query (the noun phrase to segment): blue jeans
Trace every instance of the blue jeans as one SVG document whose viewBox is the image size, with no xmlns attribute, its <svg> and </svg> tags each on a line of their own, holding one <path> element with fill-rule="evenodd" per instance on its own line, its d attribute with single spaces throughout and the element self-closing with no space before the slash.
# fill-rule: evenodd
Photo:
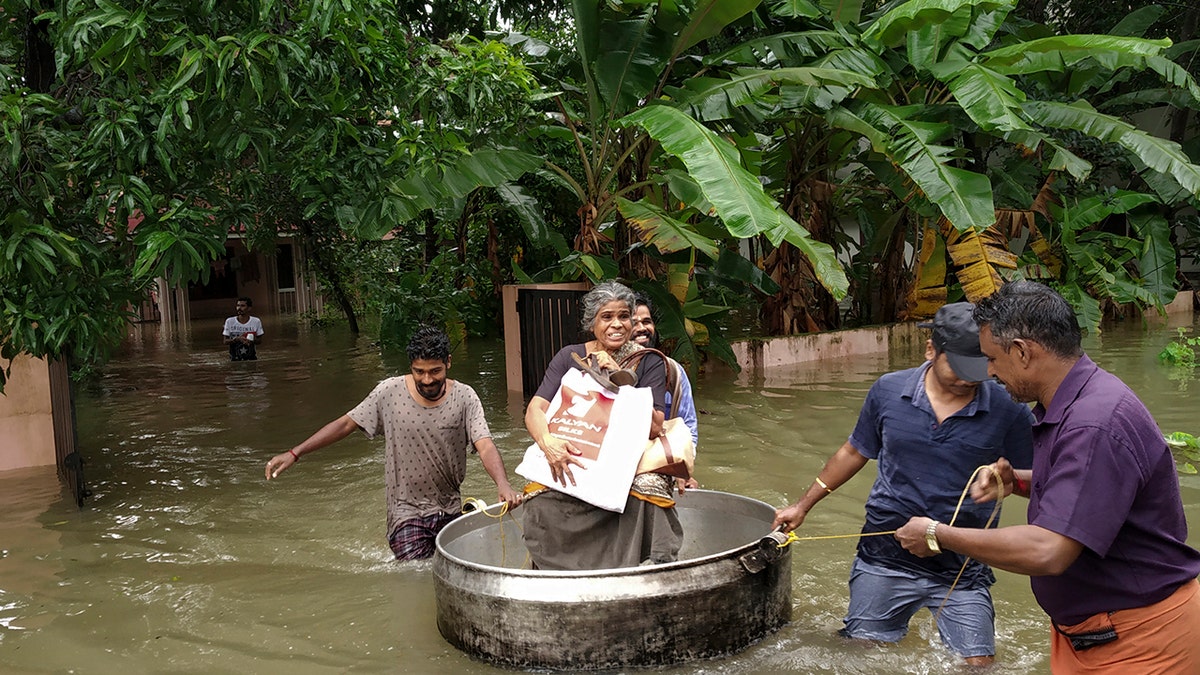
<svg viewBox="0 0 1200 675">
<path fill-rule="evenodd" d="M 923 607 L 936 614 L 951 586 L 942 580 L 928 578 L 906 570 L 893 569 L 867 563 L 856 557 L 852 566 L 849 584 L 850 600 L 844 627 L 838 632 L 847 637 L 896 643 L 906 635 L 910 619 Z M 961 585 L 954 588 L 937 619 L 937 625 L 942 641 L 952 650 L 964 658 L 994 655 L 994 608 L 988 588 L 965 588 Z"/>
</svg>

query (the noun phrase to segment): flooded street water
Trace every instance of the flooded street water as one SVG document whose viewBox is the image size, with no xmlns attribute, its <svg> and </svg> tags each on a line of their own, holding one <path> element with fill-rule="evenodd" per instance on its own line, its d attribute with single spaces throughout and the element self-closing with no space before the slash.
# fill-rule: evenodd
<svg viewBox="0 0 1200 675">
<path fill-rule="evenodd" d="M 264 463 L 358 403 L 381 378 L 406 371 L 406 359 L 338 329 L 316 330 L 265 316 L 266 334 L 257 362 L 229 363 L 217 322 L 196 322 L 188 333 L 166 336 L 154 325 L 132 327 L 126 344 L 98 381 L 77 388 L 79 443 L 92 496 L 82 511 L 63 495 L 52 468 L 0 472 L 0 669 L 4 673 L 279 672 L 500 673 L 447 645 L 436 629 L 431 563 L 395 563 L 385 541 L 382 443 L 358 434 L 306 458 L 276 481 L 263 480 Z M 757 375 L 703 374 L 694 383 L 702 433 L 696 472 L 703 487 L 752 497 L 779 506 L 797 498 L 851 430 L 867 389 L 878 374 L 918 363 L 915 351 L 799 366 Z M 940 644 L 928 613 L 918 614 L 908 637 L 896 646 L 866 647 L 836 638 L 847 601 L 846 581 L 855 545 L 851 538 L 793 544 L 793 621 L 737 656 L 653 671 L 668 673 L 957 673 L 966 671 Z M 1164 432 L 1200 433 L 1200 381 L 1174 381 L 1155 356 L 1172 337 L 1177 320 L 1145 327 L 1138 321 L 1110 327 L 1084 344 L 1095 361 L 1124 378 L 1150 407 Z M 473 340 L 456 350 L 450 375 L 475 387 L 515 485 L 523 482 L 512 472 L 529 440 L 521 423 L 522 403 L 505 392 L 503 344 L 494 340 Z M 1048 626 L 1023 577 L 997 572 L 997 673 L 1048 673 Z M 849 534 L 858 531 L 875 467 L 871 465 L 813 510 L 799 535 Z M 495 491 L 477 459 L 471 458 L 462 495 L 495 502 Z M 1200 543 L 1200 477 L 1181 477 L 1194 546 Z M 1006 506 L 1003 524 L 1023 522 L 1024 500 Z"/>
</svg>

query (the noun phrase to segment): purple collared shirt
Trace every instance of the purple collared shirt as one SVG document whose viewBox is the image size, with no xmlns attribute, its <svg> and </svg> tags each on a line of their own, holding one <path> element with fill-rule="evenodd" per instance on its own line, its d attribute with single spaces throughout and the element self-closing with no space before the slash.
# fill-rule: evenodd
<svg viewBox="0 0 1200 675">
<path fill-rule="evenodd" d="M 1099 368 L 1089 357 L 1083 354 L 1059 386 L 1048 409 L 1035 406 L 1033 481 L 1028 514 L 1029 523 L 1079 541 L 1084 547 L 1078 559 L 1061 575 L 1030 578 L 1036 599 L 1054 622 L 1069 626 L 1097 613 L 1144 606 L 1165 599 L 1182 584 L 1200 575 L 1200 553 L 1186 545 L 1187 525 L 1181 499 L 1175 462 L 1154 419 L 1139 398 L 1119 378 Z"/>
</svg>

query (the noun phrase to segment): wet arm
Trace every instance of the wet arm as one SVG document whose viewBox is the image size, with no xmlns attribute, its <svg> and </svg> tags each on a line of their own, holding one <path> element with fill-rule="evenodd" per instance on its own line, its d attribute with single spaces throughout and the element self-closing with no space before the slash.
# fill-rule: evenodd
<svg viewBox="0 0 1200 675">
<path fill-rule="evenodd" d="M 1023 525 L 992 529 L 962 528 L 939 524 L 936 528 L 936 538 L 941 548 L 969 556 L 987 565 L 1015 573 L 1032 576 L 1052 576 L 1062 574 L 1078 557 L 1084 548 L 1081 543 L 1062 535 L 1035 525 Z M 932 554 L 927 547 L 925 535 L 930 519 L 923 517 L 914 517 L 895 535 L 904 547 L 915 555 L 924 557 Z"/>
<path fill-rule="evenodd" d="M 512 488 L 508 480 L 506 471 L 501 454 L 490 437 L 478 440 L 474 445 L 485 470 L 497 486 L 498 496 L 501 500 L 509 503 L 510 507 L 515 505 L 520 501 L 520 497 Z"/>
<path fill-rule="evenodd" d="M 281 453 L 272 458 L 267 464 L 265 473 L 268 480 L 275 477 L 295 463 L 300 456 L 318 450 L 345 438 L 359 428 L 356 422 L 348 415 L 343 415 L 320 429 L 304 441 L 287 452 Z"/>
<path fill-rule="evenodd" d="M 549 407 L 549 401 L 539 396 L 533 396 L 528 405 L 525 416 L 525 426 L 533 439 L 541 448 L 543 444 L 542 438 L 549 436 L 547 412 Z"/>
<path fill-rule="evenodd" d="M 805 493 L 795 504 L 776 512 L 773 526 L 782 526 L 784 531 L 794 530 L 802 524 L 807 514 L 816 503 L 849 480 L 863 468 L 868 460 L 847 440 L 830 458 L 818 474 L 818 478 L 824 482 L 828 490 L 814 480 Z"/>
<path fill-rule="evenodd" d="M 684 369 L 680 366 L 676 370 L 679 380 L 679 398 L 677 412 L 677 417 L 681 418 L 690 430 L 694 445 L 698 446 L 698 422 L 691 384 Z"/>
</svg>

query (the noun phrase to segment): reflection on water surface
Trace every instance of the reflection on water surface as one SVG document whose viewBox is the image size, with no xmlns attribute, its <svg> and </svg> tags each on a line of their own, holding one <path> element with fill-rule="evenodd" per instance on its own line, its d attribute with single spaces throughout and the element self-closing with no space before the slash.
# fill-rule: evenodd
<svg viewBox="0 0 1200 675">
<path fill-rule="evenodd" d="M 357 435 L 307 458 L 277 481 L 263 481 L 264 462 L 359 402 L 379 379 L 405 370 L 405 359 L 338 330 L 305 330 L 288 321 L 269 320 L 259 362 L 229 363 L 217 323 L 196 322 L 189 334 L 165 336 L 154 326 L 139 326 L 101 379 L 77 392 L 80 441 L 93 498 L 82 512 L 63 499 L 53 472 L 35 468 L 0 474 L 0 670 L 22 672 L 343 672 L 502 673 L 451 648 L 437 633 L 429 563 L 394 563 L 385 542 L 381 444 Z M 868 386 L 882 372 L 917 363 L 917 352 L 796 366 L 758 375 L 703 374 L 695 382 L 702 429 L 697 473 L 704 486 L 781 505 L 796 498 L 850 431 Z M 847 601 L 845 583 L 854 546 L 852 538 L 793 545 L 793 623 L 737 656 L 670 669 L 667 673 L 958 673 L 963 668 L 941 648 L 928 614 L 917 615 L 907 639 L 892 647 L 863 647 L 835 637 Z M 1155 355 L 1174 334 L 1163 327 L 1127 324 L 1111 328 L 1086 344 L 1095 361 L 1121 375 L 1145 400 L 1165 431 L 1200 432 L 1195 414 L 1200 382 L 1172 380 Z M 521 402 L 505 393 L 503 344 L 476 339 L 456 351 L 450 375 L 477 388 L 510 472 L 529 440 L 521 425 Z M 1046 672 L 1047 626 L 1023 578 L 1001 573 L 994 592 L 997 608 L 998 673 Z M 812 512 L 801 534 L 847 534 L 857 531 L 874 471 L 872 465 Z M 471 461 L 463 496 L 495 501 L 494 489 L 476 460 Z M 1200 523 L 1200 478 L 1181 478 L 1190 522 Z M 1023 504 L 1017 500 L 1003 514 L 1006 525 L 1023 521 Z"/>
</svg>

